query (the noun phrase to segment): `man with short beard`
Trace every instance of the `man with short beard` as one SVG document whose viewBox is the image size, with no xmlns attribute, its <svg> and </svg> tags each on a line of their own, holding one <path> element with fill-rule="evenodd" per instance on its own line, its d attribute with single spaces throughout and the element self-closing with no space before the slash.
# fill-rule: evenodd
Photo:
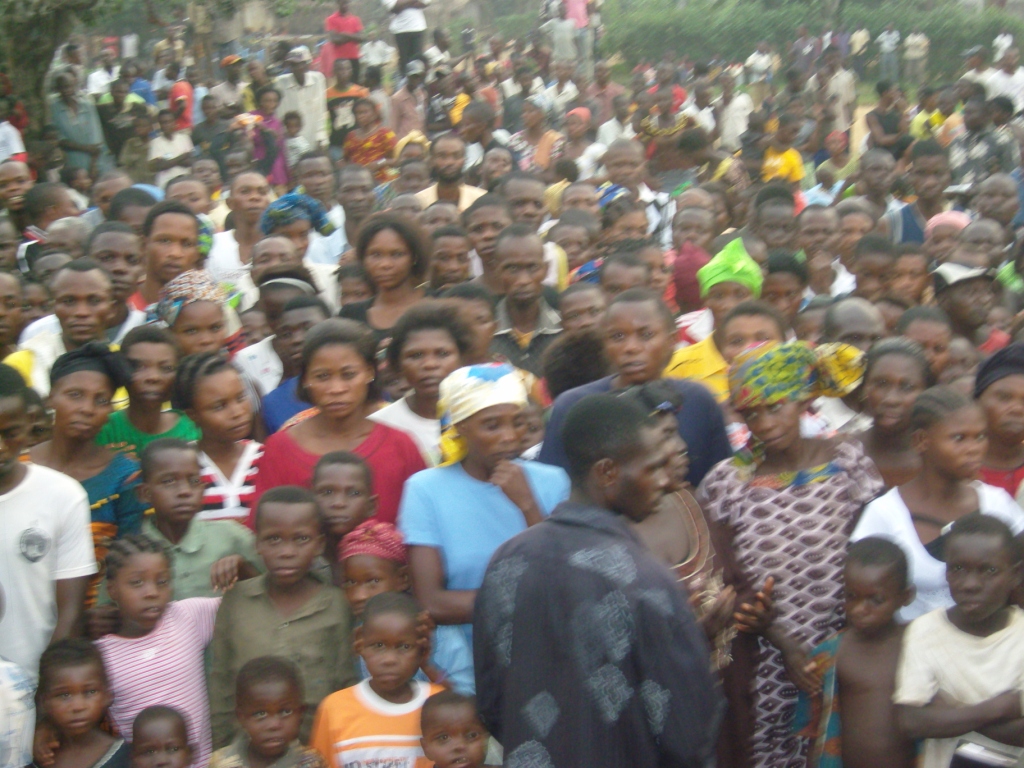
<svg viewBox="0 0 1024 768">
<path fill-rule="evenodd" d="M 485 194 L 485 190 L 462 183 L 466 149 L 465 141 L 457 134 L 443 134 L 434 140 L 430 150 L 431 168 L 437 182 L 416 194 L 424 209 L 438 201 L 450 202 L 456 205 L 460 213 L 468 208 L 477 199 Z"/>
</svg>

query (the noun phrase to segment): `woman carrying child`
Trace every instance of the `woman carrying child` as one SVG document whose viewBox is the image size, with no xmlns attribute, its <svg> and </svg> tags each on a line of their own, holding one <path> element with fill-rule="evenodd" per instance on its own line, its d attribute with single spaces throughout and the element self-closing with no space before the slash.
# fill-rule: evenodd
<svg viewBox="0 0 1024 768">
<path fill-rule="evenodd" d="M 802 437 L 799 417 L 814 397 L 846 395 L 861 382 L 862 354 L 847 345 L 827 345 L 816 350 L 801 342 L 760 345 L 736 357 L 729 374 L 731 401 L 753 434 L 750 448 L 716 465 L 702 481 L 697 497 L 709 518 L 722 526 L 750 583 L 759 584 L 774 576 L 774 599 L 778 614 L 761 637 L 761 654 L 752 685 L 754 692 L 753 764 L 758 766 L 803 765 L 805 748 L 790 730 L 797 685 L 813 689 L 817 683 L 806 671 L 807 651 L 841 626 L 842 566 L 849 528 L 861 508 L 882 489 L 882 480 L 857 443 Z"/>
<path fill-rule="evenodd" d="M 51 370 L 48 403 L 54 414 L 52 438 L 32 448 L 28 456 L 32 462 L 62 472 L 81 483 L 89 497 L 93 542 L 98 563 L 103 561 L 110 541 L 126 534 L 138 533 L 146 506 L 136 496 L 139 479 L 139 464 L 134 460 L 97 443 L 95 439 L 111 414 L 114 392 L 130 383 L 132 369 L 120 353 L 111 351 L 105 343 L 92 342 L 57 358 Z M 87 602 L 91 603 L 94 595 L 91 589 Z"/>
</svg>

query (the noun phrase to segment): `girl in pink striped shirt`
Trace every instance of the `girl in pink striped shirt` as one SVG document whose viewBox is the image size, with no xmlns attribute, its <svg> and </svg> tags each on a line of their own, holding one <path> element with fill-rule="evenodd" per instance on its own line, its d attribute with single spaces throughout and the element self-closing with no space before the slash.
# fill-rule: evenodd
<svg viewBox="0 0 1024 768">
<path fill-rule="evenodd" d="M 142 535 L 128 535 L 112 542 L 106 561 L 109 594 L 120 610 L 121 626 L 117 634 L 107 635 L 96 641 L 107 669 L 114 701 L 109 711 L 121 735 L 131 742 L 133 719 L 146 707 L 157 705 L 170 707 L 185 715 L 194 768 L 206 768 L 211 751 L 210 716 L 204 666 L 204 651 L 211 638 L 220 598 L 195 598 L 172 602 L 172 577 L 170 560 L 162 544 Z"/>
</svg>

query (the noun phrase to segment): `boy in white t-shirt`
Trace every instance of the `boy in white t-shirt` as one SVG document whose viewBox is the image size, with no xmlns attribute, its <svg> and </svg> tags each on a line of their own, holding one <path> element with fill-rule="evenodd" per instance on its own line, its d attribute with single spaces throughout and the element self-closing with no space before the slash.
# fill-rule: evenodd
<svg viewBox="0 0 1024 768">
<path fill-rule="evenodd" d="M 1002 520 L 974 512 L 956 521 L 942 544 L 948 583 L 955 605 L 948 609 L 938 609 L 915 620 L 906 629 L 893 698 L 902 730 L 912 739 L 925 739 L 920 768 L 947 768 L 961 737 L 971 734 L 970 741 L 984 741 L 978 734 L 996 742 L 1021 746 L 1024 741 L 1024 652 L 1024 612 L 1009 601 L 1021 580 L 1021 564 L 1012 532 Z"/>
<path fill-rule="evenodd" d="M 88 580 L 97 570 L 90 527 L 90 508 L 86 493 L 79 483 L 65 475 L 45 467 L 21 462 L 19 456 L 28 443 L 30 425 L 26 410 L 27 385 L 19 373 L 9 366 L 0 364 L 0 590 L 5 598 L 0 612 L 0 656 L 19 665 L 34 681 L 40 656 L 49 643 L 69 635 L 80 621 Z"/>
</svg>

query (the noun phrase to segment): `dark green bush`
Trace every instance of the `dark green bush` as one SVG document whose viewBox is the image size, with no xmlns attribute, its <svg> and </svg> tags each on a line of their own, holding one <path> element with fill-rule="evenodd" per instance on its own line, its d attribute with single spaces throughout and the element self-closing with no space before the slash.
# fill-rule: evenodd
<svg viewBox="0 0 1024 768">
<path fill-rule="evenodd" d="M 610 8 L 605 13 L 607 33 L 601 47 L 604 55 L 620 52 L 630 64 L 659 59 L 666 50 L 696 60 L 706 60 L 716 56 L 731 60 L 745 60 L 761 40 L 768 40 L 781 50 L 795 38 L 795 31 L 802 23 L 819 30 L 826 23 L 824 11 L 803 3 L 787 3 L 775 8 L 767 8 L 759 2 L 709 3 L 704 0 L 693 0 L 683 9 L 663 0 L 633 0 Z M 954 5 L 945 4 L 931 10 L 921 10 L 909 2 L 890 2 L 881 7 L 846 2 L 843 7 L 842 22 L 850 32 L 865 24 L 875 37 L 891 22 L 905 36 L 919 27 L 931 40 L 929 67 L 933 79 L 954 77 L 962 67 L 961 51 L 975 45 L 989 46 L 1002 27 L 1007 27 L 1017 40 L 1024 40 L 1024 19 L 995 10 L 973 13 Z M 868 53 L 876 53 L 873 43 Z"/>
</svg>

